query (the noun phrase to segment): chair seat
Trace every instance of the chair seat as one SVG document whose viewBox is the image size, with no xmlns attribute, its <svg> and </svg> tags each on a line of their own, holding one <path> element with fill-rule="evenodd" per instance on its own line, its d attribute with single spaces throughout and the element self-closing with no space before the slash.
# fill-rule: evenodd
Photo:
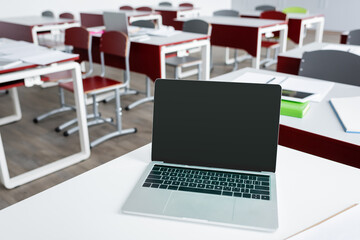
<svg viewBox="0 0 360 240">
<path fill-rule="evenodd" d="M 276 48 L 280 46 L 279 42 L 269 41 L 262 41 L 262 45 L 260 46 L 267 48 Z"/>
<path fill-rule="evenodd" d="M 167 58 L 166 60 L 166 64 L 172 66 L 176 67 L 181 66 L 189 66 L 194 65 L 201 64 L 202 60 L 194 57 L 188 56 L 184 57 L 177 57 Z"/>
<path fill-rule="evenodd" d="M 14 81 L 7 83 L 1 83 L 0 86 L 0 90 L 5 90 L 10 89 L 16 87 L 24 86 L 24 81 L 22 80 L 16 80 L 18 81 Z"/>
<path fill-rule="evenodd" d="M 95 76 L 84 79 L 83 78 L 83 83 L 84 93 L 86 94 L 103 89 L 112 88 L 118 85 L 122 85 L 123 83 L 119 81 L 117 81 L 103 77 L 99 76 Z M 60 83 L 59 82 L 59 86 L 69 91 L 74 92 L 74 89 L 73 82 L 68 82 L 62 83 L 64 82 Z"/>
</svg>

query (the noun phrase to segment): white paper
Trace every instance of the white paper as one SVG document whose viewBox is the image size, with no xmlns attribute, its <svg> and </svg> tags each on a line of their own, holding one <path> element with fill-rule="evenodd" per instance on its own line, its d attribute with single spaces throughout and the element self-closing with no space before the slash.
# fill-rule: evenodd
<svg viewBox="0 0 360 240">
<path fill-rule="evenodd" d="M 286 78 L 283 76 L 274 76 L 274 75 L 259 73 L 247 72 L 233 80 L 233 82 L 255 83 L 264 84 L 268 83 L 271 84 L 278 84 L 283 80 Z"/>
<path fill-rule="evenodd" d="M 289 240 L 305 240 L 303 239 L 310 240 L 354 240 L 360 238 L 360 229 L 359 225 L 360 221 L 360 204 L 350 209 L 335 216 L 324 222 L 293 237 L 289 238 Z"/>
<path fill-rule="evenodd" d="M 314 93 L 313 97 L 311 97 L 311 101 L 316 102 L 321 102 L 328 93 L 332 88 L 334 85 L 334 83 L 325 81 L 318 80 L 304 79 L 292 77 L 290 77 L 281 83 L 282 88 L 284 89 L 298 91 L 312 93 Z"/>
<path fill-rule="evenodd" d="M 45 65 L 60 61 L 69 59 L 78 56 L 77 54 L 71 54 L 58 51 L 50 50 L 48 52 L 31 56 L 29 56 L 21 58 L 22 61 L 34 64 L 41 65 Z"/>
<path fill-rule="evenodd" d="M 182 31 L 178 31 L 170 30 L 166 28 L 160 28 L 162 29 L 158 29 L 147 31 L 147 34 L 154 36 L 167 37 L 175 35 L 180 33 Z"/>
<path fill-rule="evenodd" d="M 343 126 L 346 132 L 355 133 L 360 133 L 360 96 L 356 97 L 336 98 L 329 99 Z"/>
</svg>

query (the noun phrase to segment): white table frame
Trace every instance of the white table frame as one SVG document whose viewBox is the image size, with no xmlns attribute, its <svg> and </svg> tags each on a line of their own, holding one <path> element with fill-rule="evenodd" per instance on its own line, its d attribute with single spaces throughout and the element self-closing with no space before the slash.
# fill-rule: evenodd
<svg viewBox="0 0 360 240">
<path fill-rule="evenodd" d="M 72 72 L 74 87 L 74 93 L 75 103 L 77 111 L 76 110 L 79 128 L 80 152 L 74 154 L 51 163 L 11 178 L 10 177 L 2 142 L 0 135 L 0 180 L 7 189 L 11 189 L 42 177 L 49 174 L 67 167 L 82 161 L 90 157 L 90 148 L 85 105 L 85 101 L 83 91 L 81 72 L 79 63 L 73 62 L 65 62 L 63 63 L 55 63 L 50 65 L 22 70 L 1 74 L 0 75 L 0 83 L 10 82 L 19 79 L 30 78 L 57 72 L 71 70 Z M 17 91 L 15 91 L 13 97 L 13 98 L 17 98 Z"/>
<path fill-rule="evenodd" d="M 52 35 L 54 33 L 60 32 L 59 31 L 74 27 L 79 27 L 82 25 L 78 22 L 73 22 L 75 23 L 71 23 L 53 24 L 45 25 L 37 26 L 37 25 L 32 27 L 31 31 L 32 33 L 33 43 L 37 45 L 39 45 L 38 37 L 38 33 L 41 32 L 47 31 L 51 31 Z"/>
<path fill-rule="evenodd" d="M 204 40 L 197 40 L 189 42 L 178 44 L 167 46 L 163 46 L 161 49 L 161 78 L 166 78 L 166 57 L 165 59 L 166 54 L 171 53 L 177 52 L 182 50 L 186 50 L 194 48 L 201 48 L 202 55 L 201 76 L 203 80 L 208 80 L 210 77 L 210 41 L 211 40 L 208 39 Z"/>
<path fill-rule="evenodd" d="M 322 42 L 324 29 L 325 17 L 323 16 L 319 16 L 315 17 L 302 20 L 301 28 L 300 32 L 299 45 L 298 43 L 297 47 L 302 47 L 303 45 L 305 31 L 305 26 L 314 25 L 312 24 L 316 25 L 315 36 L 315 41 L 313 42 L 317 42 L 321 43 Z"/>
</svg>

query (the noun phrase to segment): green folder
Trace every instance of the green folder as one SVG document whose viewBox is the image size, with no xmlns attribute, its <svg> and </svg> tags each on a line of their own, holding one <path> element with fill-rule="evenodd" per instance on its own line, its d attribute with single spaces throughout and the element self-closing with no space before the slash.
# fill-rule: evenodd
<svg viewBox="0 0 360 240">
<path fill-rule="evenodd" d="M 310 106 L 309 102 L 303 102 L 305 103 L 297 102 L 290 101 L 284 100 L 281 101 L 281 105 L 280 114 L 282 115 L 300 118 L 302 118 L 306 113 L 310 107 Z"/>
</svg>

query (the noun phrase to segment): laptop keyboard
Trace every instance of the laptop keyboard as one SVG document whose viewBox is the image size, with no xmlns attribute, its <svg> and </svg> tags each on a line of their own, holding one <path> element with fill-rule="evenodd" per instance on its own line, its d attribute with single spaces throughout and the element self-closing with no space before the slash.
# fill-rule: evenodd
<svg viewBox="0 0 360 240">
<path fill-rule="evenodd" d="M 239 173 L 218 171 L 189 168 L 173 167 L 158 165 L 155 164 L 142 186 L 145 187 L 174 190 L 180 191 L 195 192 L 209 194 L 221 195 L 237 197 L 258 199 L 265 200 L 270 200 L 270 177 L 265 175 L 245 174 Z"/>
</svg>

